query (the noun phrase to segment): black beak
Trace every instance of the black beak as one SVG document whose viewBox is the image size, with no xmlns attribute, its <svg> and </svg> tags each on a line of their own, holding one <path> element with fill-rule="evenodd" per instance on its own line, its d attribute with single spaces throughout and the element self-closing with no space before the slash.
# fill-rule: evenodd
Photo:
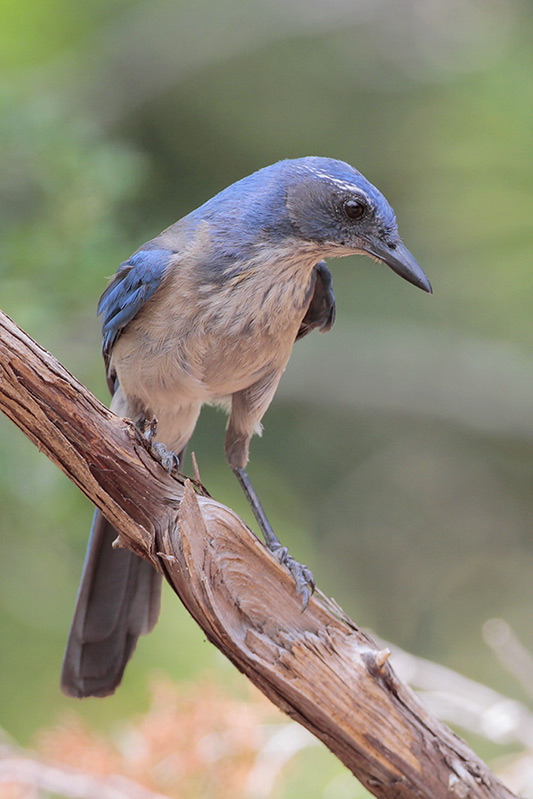
<svg viewBox="0 0 533 799">
<path fill-rule="evenodd" d="M 384 243 L 373 241 L 364 244 L 362 250 L 385 264 L 401 277 L 423 290 L 431 294 L 432 290 L 431 284 L 422 269 L 409 251 L 401 241 L 395 242 L 395 246 L 390 247 Z"/>
</svg>

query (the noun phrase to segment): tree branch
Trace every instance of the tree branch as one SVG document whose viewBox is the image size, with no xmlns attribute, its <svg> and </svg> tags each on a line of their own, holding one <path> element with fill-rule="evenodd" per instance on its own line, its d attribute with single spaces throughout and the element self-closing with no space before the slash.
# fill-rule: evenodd
<svg viewBox="0 0 533 799">
<path fill-rule="evenodd" d="M 60 364 L 0 312 L 0 408 L 49 456 L 104 514 L 120 533 L 121 543 L 151 561 L 164 574 L 178 596 L 212 642 L 281 709 L 316 735 L 375 796 L 390 799 L 448 799 L 459 797 L 474 799 L 512 799 L 512 795 L 459 738 L 427 711 L 407 686 L 398 680 L 388 661 L 389 650 L 380 650 L 334 603 L 318 591 L 303 614 L 290 576 L 232 510 L 207 497 L 196 495 L 191 483 L 172 478 L 154 461 L 133 425 L 111 413 Z"/>
</svg>

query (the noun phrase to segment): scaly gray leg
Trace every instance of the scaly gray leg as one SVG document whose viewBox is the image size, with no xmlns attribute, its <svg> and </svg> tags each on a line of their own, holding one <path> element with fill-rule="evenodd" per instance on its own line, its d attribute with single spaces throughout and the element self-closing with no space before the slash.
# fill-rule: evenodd
<svg viewBox="0 0 533 799">
<path fill-rule="evenodd" d="M 281 564 L 285 566 L 294 578 L 297 593 L 302 596 L 302 611 L 304 611 L 309 603 L 310 595 L 314 592 L 315 584 L 312 572 L 304 565 L 296 561 L 288 552 L 288 548 L 283 546 L 275 534 L 268 520 L 257 495 L 244 468 L 240 467 L 232 467 L 235 474 L 245 494 L 263 535 L 267 548 L 274 554 Z"/>
</svg>

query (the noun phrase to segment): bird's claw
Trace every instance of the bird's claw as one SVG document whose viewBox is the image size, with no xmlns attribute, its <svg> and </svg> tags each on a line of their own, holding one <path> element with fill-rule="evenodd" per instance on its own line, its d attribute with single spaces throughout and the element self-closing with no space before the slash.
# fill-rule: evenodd
<svg viewBox="0 0 533 799">
<path fill-rule="evenodd" d="M 162 442 L 152 441 L 151 444 L 151 450 L 153 454 L 168 474 L 178 474 L 180 462 L 175 452 L 167 448 Z"/>
<path fill-rule="evenodd" d="M 290 555 L 287 547 L 279 546 L 271 550 L 278 561 L 287 568 L 294 580 L 296 588 L 296 593 L 302 597 L 302 613 L 307 607 L 311 596 L 314 592 L 315 588 L 315 583 L 313 574 L 307 566 L 298 562 Z"/>
<path fill-rule="evenodd" d="M 149 421 L 144 418 L 139 426 L 145 441 L 151 453 L 162 466 L 169 475 L 178 473 L 180 464 L 179 458 L 175 452 L 169 449 L 162 443 L 154 440 L 157 432 L 158 423 L 156 417 Z"/>
</svg>

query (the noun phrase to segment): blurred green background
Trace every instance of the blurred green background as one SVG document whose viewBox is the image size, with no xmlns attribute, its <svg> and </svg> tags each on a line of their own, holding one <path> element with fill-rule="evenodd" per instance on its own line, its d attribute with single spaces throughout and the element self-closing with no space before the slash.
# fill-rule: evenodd
<svg viewBox="0 0 533 799">
<path fill-rule="evenodd" d="M 530 2 L 314 0 L 196 0 L 29 1 L 3 2 L 0 35 L 1 166 L 0 185 L 1 307 L 103 400 L 107 401 L 95 307 L 109 275 L 143 242 L 234 180 L 281 158 L 315 154 L 341 158 L 356 166 L 384 192 L 396 211 L 402 236 L 433 282 L 434 297 L 425 295 L 366 258 L 330 262 L 337 296 L 338 320 L 329 336 L 314 334 L 298 344 L 265 423 L 265 435 L 252 443 L 250 472 L 273 524 L 294 555 L 311 566 L 321 589 L 335 597 L 355 620 L 409 650 L 447 665 L 519 699 L 526 698 L 484 645 L 480 628 L 491 616 L 505 617 L 528 647 L 533 648 L 533 350 L 533 192 L 533 16 Z M 115 698 L 77 703 L 60 695 L 58 679 L 92 512 L 85 498 L 6 418 L 0 418 L 0 724 L 22 744 L 72 706 L 103 728 L 145 707 L 147 676 L 160 670 L 181 681 L 210 669 L 224 680 L 239 680 L 167 592 L 158 628 L 141 643 Z M 213 495 L 252 520 L 223 456 L 224 416 L 207 408 L 193 440 L 202 476 Z"/>
</svg>

